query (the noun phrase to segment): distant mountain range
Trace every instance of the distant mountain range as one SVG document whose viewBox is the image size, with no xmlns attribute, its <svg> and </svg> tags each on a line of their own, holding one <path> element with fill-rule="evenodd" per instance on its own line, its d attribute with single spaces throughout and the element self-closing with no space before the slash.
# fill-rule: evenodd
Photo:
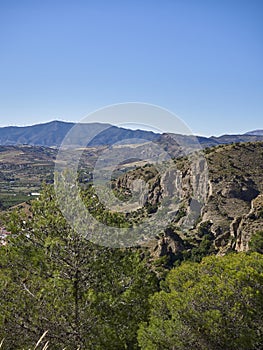
<svg viewBox="0 0 263 350">
<path fill-rule="evenodd" d="M 96 123 L 76 124 L 68 122 L 56 121 L 24 127 L 15 127 L 13 126 L 0 128 L 0 145 L 20 145 L 25 144 L 30 145 L 50 147 L 59 147 L 70 130 L 75 126 L 74 131 L 68 140 L 68 145 L 79 147 L 80 146 L 89 146 L 112 145 L 119 141 L 127 140 L 127 143 L 142 143 L 142 141 L 154 141 L 163 143 L 168 142 L 171 137 L 176 144 L 182 145 L 187 147 L 194 148 L 197 140 L 202 147 L 209 147 L 221 144 L 226 144 L 240 142 L 259 141 L 263 141 L 263 130 L 256 130 L 240 135 L 225 135 L 218 137 L 205 137 L 188 135 L 172 134 L 158 134 L 150 131 L 138 130 L 132 130 L 118 127 L 102 123 Z"/>
<path fill-rule="evenodd" d="M 68 133 L 72 129 L 73 131 L 67 139 L 67 145 L 74 146 L 87 146 L 112 145 L 119 141 L 125 140 L 129 143 L 138 143 L 138 139 L 147 141 L 151 141 L 156 139 L 160 136 L 150 131 L 138 130 L 131 130 L 117 127 L 109 124 L 99 123 L 73 124 L 75 123 L 56 121 L 52 121 L 52 122 L 23 127 L 12 127 L 14 126 L 0 128 L 0 145 L 21 145 L 25 144 L 30 145 L 52 147 L 59 147 Z"/>
</svg>

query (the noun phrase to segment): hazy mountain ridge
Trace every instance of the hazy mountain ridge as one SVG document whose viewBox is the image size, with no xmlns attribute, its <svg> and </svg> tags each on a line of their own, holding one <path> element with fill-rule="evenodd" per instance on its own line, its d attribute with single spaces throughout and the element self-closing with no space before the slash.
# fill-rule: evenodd
<svg viewBox="0 0 263 350">
<path fill-rule="evenodd" d="M 21 145 L 25 144 L 34 146 L 59 147 L 70 130 L 75 126 L 75 128 L 70 138 L 71 146 L 89 146 L 110 145 L 125 139 L 130 140 L 129 143 L 138 143 L 138 139 L 147 141 L 151 141 L 157 139 L 159 135 L 150 131 L 138 130 L 131 130 L 118 127 L 103 123 L 89 123 L 77 124 L 68 122 L 52 121 L 52 122 L 23 127 L 15 127 L 13 126 L 0 128 L 0 145 Z"/>
<path fill-rule="evenodd" d="M 53 121 L 52 122 L 23 127 L 9 126 L 0 128 L 0 145 L 25 145 L 52 147 L 59 147 L 70 130 L 75 126 L 73 141 L 71 137 L 72 146 L 90 146 L 111 145 L 117 142 L 125 140 L 130 143 L 139 143 L 145 141 L 156 141 L 162 144 L 168 136 L 172 137 L 175 143 L 180 146 L 188 148 L 199 148 L 200 146 L 204 148 L 224 144 L 240 142 L 263 141 L 263 130 L 255 130 L 242 135 L 224 135 L 217 137 L 214 136 L 208 137 L 189 135 L 183 135 L 171 133 L 165 133 L 161 135 L 150 131 L 138 130 L 133 130 L 122 128 L 108 124 L 102 123 L 90 123 L 76 124 L 71 122 Z"/>
<path fill-rule="evenodd" d="M 245 134 L 246 135 L 261 136 L 263 136 L 263 130 L 252 130 L 254 131 L 250 131 Z"/>
</svg>

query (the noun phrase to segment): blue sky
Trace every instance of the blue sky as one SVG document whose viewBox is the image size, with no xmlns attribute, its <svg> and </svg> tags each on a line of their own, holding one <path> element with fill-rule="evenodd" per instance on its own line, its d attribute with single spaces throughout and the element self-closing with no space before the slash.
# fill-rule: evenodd
<svg viewBox="0 0 263 350">
<path fill-rule="evenodd" d="M 263 127 L 263 1 L 259 0 L 135 0 L 131 1 L 105 0 L 46 1 L 0 0 L 0 125 L 26 125 L 57 119 L 71 121 L 79 121 L 89 113 L 106 105 L 133 101 L 151 103 L 169 109 L 181 118 L 196 135 L 217 135 L 227 133 L 239 133 Z M 176 132 L 176 127 L 171 120 L 163 129 Z"/>
</svg>

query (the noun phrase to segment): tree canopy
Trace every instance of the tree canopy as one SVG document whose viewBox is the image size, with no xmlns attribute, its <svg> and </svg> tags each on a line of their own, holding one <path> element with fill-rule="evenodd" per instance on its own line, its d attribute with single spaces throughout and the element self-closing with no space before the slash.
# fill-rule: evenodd
<svg viewBox="0 0 263 350">
<path fill-rule="evenodd" d="M 7 229 L 12 232 L 6 245 L 0 246 L 0 298 L 1 302 L 0 323 L 0 342 L 4 339 L 3 348 L 11 350 L 30 349 L 47 330 L 45 339 L 53 350 L 69 349 L 116 350 L 116 349 L 143 350 L 258 350 L 263 348 L 263 259 L 261 253 L 262 233 L 257 233 L 251 243 L 251 253 L 229 254 L 223 257 L 211 256 L 201 259 L 205 248 L 201 246 L 196 258 L 161 274 L 161 291 L 154 271 L 154 262 L 146 259 L 145 250 L 136 248 L 116 249 L 97 245 L 87 240 L 88 234 L 81 235 L 70 227 L 58 208 L 53 186 L 46 185 L 43 190 L 39 199 L 32 204 L 31 211 L 25 217 L 19 212 L 13 212 L 6 217 Z M 123 225 L 122 221 L 118 221 L 107 212 L 107 221 L 116 224 Z M 198 233 L 209 237 L 208 226 Z M 84 200 L 90 201 L 91 196 L 87 195 Z"/>
<path fill-rule="evenodd" d="M 185 350 L 189 349 L 208 350 L 237 350 L 262 349 L 263 343 L 263 259 L 262 255 L 255 253 L 250 254 L 240 253 L 220 257 L 212 256 L 204 258 L 201 263 L 187 262 L 169 272 L 162 287 L 161 291 L 156 293 L 151 299 L 151 311 L 149 321 L 141 324 L 138 337 L 140 346 L 144 350 Z"/>
<path fill-rule="evenodd" d="M 157 283 L 155 275 L 149 268 L 141 252 L 135 249 L 113 249 L 95 245 L 71 229 L 57 208 L 55 195 L 52 186 L 45 186 L 40 198 L 33 203 L 31 217 L 25 220 L 14 213 L 8 219 L 9 227 L 13 233 L 6 246 L 0 246 L 0 296 L 1 302 L 0 325 L 0 340 L 4 338 L 4 348 L 17 350 L 28 348 L 37 342 L 43 333 L 48 330 L 46 337 L 52 349 L 78 349 L 137 349 L 137 331 L 140 320 L 145 320 L 148 313 L 148 295 L 156 291 Z"/>
</svg>

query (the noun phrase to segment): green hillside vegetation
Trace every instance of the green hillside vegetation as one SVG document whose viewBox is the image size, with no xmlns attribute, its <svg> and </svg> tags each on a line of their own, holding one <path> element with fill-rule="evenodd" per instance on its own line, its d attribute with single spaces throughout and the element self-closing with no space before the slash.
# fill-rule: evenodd
<svg viewBox="0 0 263 350">
<path fill-rule="evenodd" d="M 4 339 L 2 349 L 30 349 L 47 330 L 44 341 L 49 343 L 50 349 L 149 349 L 204 349 L 208 350 L 227 349 L 259 349 L 262 345 L 263 258 L 261 254 L 238 253 L 225 256 L 206 258 L 199 263 L 185 262 L 181 266 L 166 270 L 160 275 L 152 264 L 147 248 L 119 249 L 112 249 L 94 245 L 78 234 L 70 228 L 58 209 L 52 186 L 45 186 L 39 200 L 33 203 L 31 210 L 31 219 L 22 216 L 21 212 L 12 212 L 5 219 L 8 227 L 13 233 L 6 246 L 0 246 L 0 296 L 1 300 L 0 339 Z"/>
<path fill-rule="evenodd" d="M 34 202 L 32 209 L 32 219 L 25 222 L 16 212 L 9 215 L 7 228 L 14 232 L 6 246 L 0 246 L 0 292 L 1 304 L 0 327 L 0 339 L 4 338 L 5 349 L 21 349 L 28 348 L 37 341 L 45 331 L 49 331 L 45 338 L 49 341 L 51 349 L 61 349 L 65 347 L 73 349 L 137 349 L 137 331 L 139 322 L 146 319 L 149 310 L 148 296 L 157 290 L 157 278 L 148 266 L 147 261 L 141 251 L 129 249 L 125 250 L 107 248 L 94 245 L 73 231 L 69 226 L 57 208 L 52 187 L 45 187 L 39 200 Z"/>
<path fill-rule="evenodd" d="M 263 151 L 263 142 L 227 145 L 206 149 L 205 154 L 209 169 L 209 191 L 200 215 L 189 229 L 182 229 L 183 221 L 189 211 L 191 192 L 186 186 L 177 210 L 171 223 L 163 227 L 162 231 L 154 232 L 155 238 L 133 248 L 108 248 L 87 241 L 91 227 L 86 227 L 83 234 L 75 233 L 61 213 L 52 184 L 44 184 L 52 177 L 56 150 L 26 147 L 4 147 L 0 153 L 1 160 L 2 187 L 11 175 L 17 180 L 17 190 L 27 182 L 31 186 L 30 191 L 42 189 L 40 197 L 29 204 L 24 212 L 20 207 L 3 212 L 0 225 L 13 233 L 6 238 L 6 245 L 0 245 L 0 295 L 1 303 L 0 326 L 0 349 L 27 350 L 34 348 L 41 336 L 45 335 L 38 346 L 56 350 L 69 349 L 96 349 L 184 350 L 188 349 L 205 350 L 260 350 L 263 346 L 263 197 L 262 165 Z M 126 201 L 131 197 L 130 185 L 137 177 L 148 183 L 149 189 L 144 206 L 130 213 L 113 212 L 101 203 L 92 184 L 91 170 L 102 149 L 89 148 L 83 153 L 79 170 L 79 191 L 88 210 L 100 222 L 113 227 L 131 227 L 157 213 L 161 207 L 164 191 L 157 168 L 150 164 L 136 163 L 136 159 L 115 169 L 112 179 L 112 188 L 119 199 Z M 189 167 L 189 160 L 185 157 L 173 161 L 187 185 L 193 180 Z M 16 182 L 9 184 L 14 192 Z M 31 169 L 42 169 L 33 173 Z M 29 194 L 25 188 L 23 194 Z"/>
<path fill-rule="evenodd" d="M 213 349 L 236 350 L 261 349 L 263 345 L 263 257 L 256 253 L 250 255 L 239 252 L 239 254 L 231 254 L 224 257 L 208 257 L 203 259 L 201 263 L 184 263 L 179 267 L 171 270 L 162 284 L 162 290 L 151 297 L 151 310 L 148 322 L 141 323 L 138 335 L 139 343 L 142 350 L 186 350 L 190 349 L 203 350 Z"/>
</svg>

